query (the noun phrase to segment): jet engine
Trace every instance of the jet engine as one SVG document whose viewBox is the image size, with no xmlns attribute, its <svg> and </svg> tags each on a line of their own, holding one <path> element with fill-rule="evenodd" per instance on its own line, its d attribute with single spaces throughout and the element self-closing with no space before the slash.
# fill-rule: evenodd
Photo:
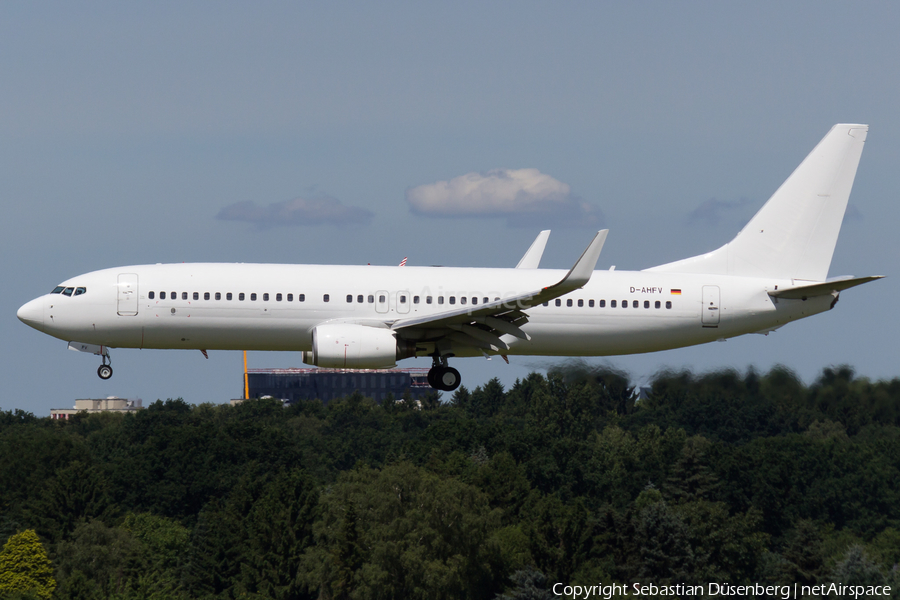
<svg viewBox="0 0 900 600">
<path fill-rule="evenodd" d="M 373 368 L 388 368 L 396 366 L 397 360 L 415 355 L 415 344 L 398 338 L 390 329 L 353 324 L 324 324 L 315 327 L 312 332 L 312 352 L 303 351 L 303 362 L 321 367 L 332 368 L 366 369 Z"/>
</svg>

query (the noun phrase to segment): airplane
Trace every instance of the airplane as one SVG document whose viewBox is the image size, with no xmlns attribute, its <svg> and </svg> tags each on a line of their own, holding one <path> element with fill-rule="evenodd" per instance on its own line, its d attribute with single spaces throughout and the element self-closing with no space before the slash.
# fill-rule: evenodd
<svg viewBox="0 0 900 600">
<path fill-rule="evenodd" d="M 190 263 L 129 266 L 99 270 L 69 279 L 18 309 L 17 317 L 30 327 L 70 343 L 68 348 L 101 356 L 98 374 L 104 380 L 113 376 L 109 348 L 217 350 L 266 350 L 301 351 L 303 362 L 320 367 L 355 369 L 388 368 L 408 357 L 431 356 L 428 381 L 435 390 L 452 391 L 461 384 L 460 372 L 448 364 L 450 358 L 501 355 L 604 356 L 651 352 L 705 343 L 751 333 L 769 333 L 788 323 L 835 308 L 841 292 L 882 276 L 828 278 L 828 271 L 869 126 L 841 123 L 835 125 L 733 240 L 712 252 L 638 271 L 594 270 L 609 230 L 599 231 L 569 271 L 538 268 L 550 231 L 542 231 L 515 268 L 477 268 Z"/>
</svg>

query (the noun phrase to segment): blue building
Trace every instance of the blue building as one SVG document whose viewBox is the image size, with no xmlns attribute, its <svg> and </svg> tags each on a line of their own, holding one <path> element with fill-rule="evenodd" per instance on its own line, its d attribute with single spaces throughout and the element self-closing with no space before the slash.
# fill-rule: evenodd
<svg viewBox="0 0 900 600">
<path fill-rule="evenodd" d="M 318 399 L 326 403 L 331 400 L 344 397 L 358 391 L 364 396 L 372 398 L 380 403 L 391 393 L 398 401 L 408 392 L 413 399 L 419 399 L 434 391 L 427 382 L 428 368 L 355 370 L 315 368 L 291 368 L 289 369 L 251 369 L 247 371 L 249 394 L 249 398 L 259 398 L 269 396 L 289 402 Z"/>
</svg>

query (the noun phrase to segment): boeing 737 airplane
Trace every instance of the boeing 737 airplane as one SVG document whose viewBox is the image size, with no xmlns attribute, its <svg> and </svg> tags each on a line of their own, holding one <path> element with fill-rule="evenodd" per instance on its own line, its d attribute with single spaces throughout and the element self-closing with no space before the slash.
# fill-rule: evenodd
<svg viewBox="0 0 900 600">
<path fill-rule="evenodd" d="M 18 318 L 29 326 L 69 343 L 70 348 L 101 356 L 100 378 L 112 377 L 109 348 L 220 350 L 269 350 L 302 351 L 303 362 L 322 367 L 361 369 L 393 367 L 399 359 L 428 355 L 434 360 L 428 379 L 434 388 L 450 392 L 460 385 L 460 373 L 448 365 L 448 358 L 489 355 L 603 356 L 650 352 L 704 343 L 751 333 L 768 333 L 792 321 L 833 309 L 841 291 L 880 278 L 876 276 L 826 278 L 869 126 L 837 124 L 832 129 L 732 241 L 710 253 L 639 271 L 594 271 L 607 231 L 599 231 L 569 272 L 538 269 L 549 231 L 542 231 L 515 269 L 254 264 L 157 264 L 106 269 L 73 277 L 18 309 Z"/>
</svg>

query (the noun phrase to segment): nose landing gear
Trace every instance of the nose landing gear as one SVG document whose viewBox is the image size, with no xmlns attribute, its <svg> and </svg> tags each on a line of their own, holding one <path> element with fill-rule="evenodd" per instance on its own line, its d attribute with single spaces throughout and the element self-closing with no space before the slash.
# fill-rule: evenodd
<svg viewBox="0 0 900 600">
<path fill-rule="evenodd" d="M 110 360 L 108 354 L 102 356 L 103 364 L 98 368 L 97 372 L 99 377 L 103 380 L 108 380 L 113 375 L 113 370 L 110 364 Z"/>
<path fill-rule="evenodd" d="M 69 349 L 75 351 L 88 353 L 101 356 L 102 360 L 102 364 L 97 371 L 99 377 L 104 380 L 108 380 L 112 376 L 113 372 L 110 359 L 108 347 L 104 346 L 73 341 L 68 344 Z"/>
<path fill-rule="evenodd" d="M 461 382 L 461 376 L 459 371 L 449 366 L 447 360 L 448 357 L 435 353 L 433 356 L 433 367 L 428 371 L 427 379 L 432 388 L 444 391 L 453 391 L 458 388 Z"/>
</svg>

